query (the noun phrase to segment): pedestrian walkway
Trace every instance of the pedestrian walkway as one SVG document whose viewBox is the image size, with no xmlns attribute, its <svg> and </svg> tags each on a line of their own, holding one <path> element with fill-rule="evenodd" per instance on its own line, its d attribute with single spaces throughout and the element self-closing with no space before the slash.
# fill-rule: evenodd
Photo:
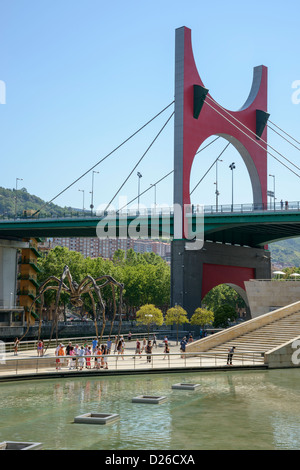
<svg viewBox="0 0 300 470">
<path fill-rule="evenodd" d="M 38 357 L 36 350 L 22 350 L 15 356 L 13 351 L 6 354 L 4 363 L 0 364 L 0 380 L 56 376 L 80 375 L 85 374 L 102 375 L 107 374 L 112 375 L 129 373 L 144 373 L 155 372 L 157 373 L 166 371 L 211 369 L 236 368 L 262 367 L 260 353 L 251 353 L 233 360 L 233 366 L 227 366 L 227 354 L 201 353 L 182 353 L 180 350 L 180 343 L 175 341 L 169 342 L 170 346 L 170 353 L 165 355 L 163 342 L 159 342 L 157 346 L 153 348 L 151 356 L 151 361 L 147 362 L 147 356 L 144 350 L 140 355 L 135 353 L 135 341 L 125 341 L 124 355 L 112 352 L 107 356 L 108 369 L 96 369 L 93 354 L 91 357 L 91 369 L 84 366 L 81 371 L 79 367 L 72 369 L 69 368 L 70 357 L 62 357 L 59 370 L 57 367 L 55 352 L 55 348 L 48 348 L 43 357 Z"/>
</svg>

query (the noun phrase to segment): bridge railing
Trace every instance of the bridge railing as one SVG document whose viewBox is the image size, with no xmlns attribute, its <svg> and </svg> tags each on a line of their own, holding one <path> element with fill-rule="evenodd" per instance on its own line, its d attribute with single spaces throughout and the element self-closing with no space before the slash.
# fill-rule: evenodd
<svg viewBox="0 0 300 470">
<path fill-rule="evenodd" d="M 300 201 L 285 202 L 281 202 L 261 204 L 259 203 L 238 204 L 230 205 L 232 204 L 222 205 L 217 206 L 212 204 L 211 206 L 205 205 L 204 208 L 204 213 L 221 213 L 219 214 L 228 213 L 240 213 L 255 212 L 266 211 L 270 212 L 289 211 L 300 211 Z"/>
<path fill-rule="evenodd" d="M 136 209 L 103 211 L 97 211 L 93 212 L 89 211 L 65 211 L 58 214 L 42 212 L 34 215 L 19 214 L 15 215 L 6 213 L 0 215 L 0 222 L 24 220 L 51 219 L 64 219 L 83 218 L 87 219 L 100 218 L 117 215 L 126 217 L 147 216 L 162 216 L 173 215 L 174 211 L 172 206 L 161 206 L 157 205 L 156 207 Z M 192 213 L 197 214 L 201 213 L 208 214 L 244 213 L 263 212 L 296 211 L 300 210 L 300 201 L 279 201 L 281 202 L 233 204 L 214 205 L 192 204 Z"/>
</svg>

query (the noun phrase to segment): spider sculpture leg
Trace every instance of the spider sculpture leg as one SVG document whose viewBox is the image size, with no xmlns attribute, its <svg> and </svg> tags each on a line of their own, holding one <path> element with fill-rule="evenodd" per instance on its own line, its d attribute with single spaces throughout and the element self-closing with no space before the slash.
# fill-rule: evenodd
<svg viewBox="0 0 300 470">
<path fill-rule="evenodd" d="M 27 328 L 25 332 L 21 338 L 20 337 L 20 341 L 26 336 L 28 332 L 30 327 L 30 323 L 31 313 L 34 306 L 37 301 L 41 298 L 42 302 L 42 306 L 44 302 L 44 293 L 49 290 L 53 289 L 54 290 L 58 290 L 60 286 L 48 286 L 48 282 L 53 281 L 60 282 L 60 280 L 54 276 L 51 276 L 40 286 L 39 291 L 35 298 L 31 304 L 28 315 L 27 324 Z M 39 322 L 38 339 L 40 339 L 42 317 L 43 316 L 39 315 Z M 64 284 L 63 283 L 62 287 L 64 291 L 68 291 L 68 287 Z"/>
<path fill-rule="evenodd" d="M 114 303 L 114 314 L 113 321 L 111 327 L 111 333 L 112 331 L 113 323 L 115 319 L 116 312 L 115 297 L 115 290 L 114 286 L 118 286 L 120 289 L 120 301 L 119 308 L 120 314 L 119 331 L 118 335 L 120 334 L 121 322 L 122 318 L 121 317 L 122 293 L 124 285 L 120 283 L 118 283 L 115 279 L 108 275 L 104 275 L 99 277 L 95 279 L 89 275 L 80 283 L 79 287 L 83 293 L 87 292 L 91 289 L 90 284 L 93 286 L 97 295 L 99 303 L 102 305 L 103 319 L 103 324 L 102 326 L 101 339 L 104 331 L 106 319 L 105 318 L 105 309 L 103 301 L 101 295 L 100 289 L 110 284 L 112 287 Z M 103 284 L 99 285 L 96 283 L 103 280 L 105 281 Z M 95 312 L 94 315 L 95 318 Z"/>
<path fill-rule="evenodd" d="M 97 320 L 96 309 L 95 303 L 93 295 L 91 291 L 88 292 L 88 293 L 90 297 L 92 304 L 94 318 L 94 322 L 96 334 L 97 341 L 99 337 L 98 332 Z"/>
<path fill-rule="evenodd" d="M 97 298 L 99 304 L 102 308 L 102 329 L 100 335 L 100 342 L 102 339 L 103 334 L 105 327 L 106 320 L 105 317 L 105 306 L 101 295 L 101 291 L 100 288 L 92 277 L 88 275 L 85 279 L 84 282 L 88 281 L 82 290 L 82 294 L 86 292 L 91 293 L 91 288 L 88 284 L 92 284 L 92 288 L 93 288 Z M 96 314 L 96 308 L 94 311 L 95 327 L 97 323 Z M 81 287 L 83 283 L 82 281 L 81 285 Z M 90 296 L 92 299 L 92 294 Z"/>
<path fill-rule="evenodd" d="M 115 319 L 116 314 L 115 295 L 115 286 L 119 287 L 120 292 L 119 305 L 119 320 L 118 335 L 118 339 L 120 336 L 122 324 L 122 298 L 124 286 L 124 284 L 118 282 L 113 278 L 110 276 L 105 276 L 106 280 L 101 286 L 102 289 L 105 285 L 110 284 L 112 287 L 114 302 L 114 314 L 112 323 L 111 328 L 111 333 Z M 103 276 L 95 279 L 95 282 L 102 280 Z"/>
</svg>

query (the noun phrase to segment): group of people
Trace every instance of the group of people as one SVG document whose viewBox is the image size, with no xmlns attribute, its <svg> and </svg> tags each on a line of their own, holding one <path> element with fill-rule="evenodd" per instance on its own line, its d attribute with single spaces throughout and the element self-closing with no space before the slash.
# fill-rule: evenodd
<svg viewBox="0 0 300 470">
<path fill-rule="evenodd" d="M 98 340 L 96 339 L 92 341 L 92 346 L 86 343 L 80 346 L 77 343 L 74 347 L 70 341 L 67 346 L 61 343 L 57 347 L 55 351 L 56 359 L 56 369 L 60 370 L 62 366 L 67 362 L 69 370 L 75 369 L 79 370 L 83 370 L 84 367 L 88 369 L 94 368 L 95 369 L 108 369 L 108 356 L 110 353 L 111 343 L 110 337 L 106 344 L 98 344 Z M 92 361 L 94 358 L 94 364 L 92 367 Z"/>
<path fill-rule="evenodd" d="M 148 354 L 151 354 L 152 352 L 153 347 L 157 347 L 156 335 L 154 333 L 153 337 L 153 341 L 149 340 L 147 341 L 145 337 L 143 339 L 141 343 L 140 339 L 136 339 L 136 345 L 135 354 L 141 355 L 143 351 L 148 352 Z M 151 348 L 151 352 L 150 350 Z"/>
</svg>

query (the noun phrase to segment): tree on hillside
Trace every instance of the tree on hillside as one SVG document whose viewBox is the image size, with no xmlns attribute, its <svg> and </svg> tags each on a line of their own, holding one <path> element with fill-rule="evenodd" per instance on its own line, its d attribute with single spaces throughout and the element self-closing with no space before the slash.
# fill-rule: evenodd
<svg viewBox="0 0 300 470">
<path fill-rule="evenodd" d="M 178 343 L 178 335 L 179 325 L 181 325 L 185 323 L 189 323 L 189 319 L 187 317 L 187 312 L 179 305 L 175 305 L 177 306 L 168 309 L 166 314 L 165 321 L 166 325 L 171 325 L 175 324 L 176 325 L 177 333 L 177 345 Z"/>
</svg>

